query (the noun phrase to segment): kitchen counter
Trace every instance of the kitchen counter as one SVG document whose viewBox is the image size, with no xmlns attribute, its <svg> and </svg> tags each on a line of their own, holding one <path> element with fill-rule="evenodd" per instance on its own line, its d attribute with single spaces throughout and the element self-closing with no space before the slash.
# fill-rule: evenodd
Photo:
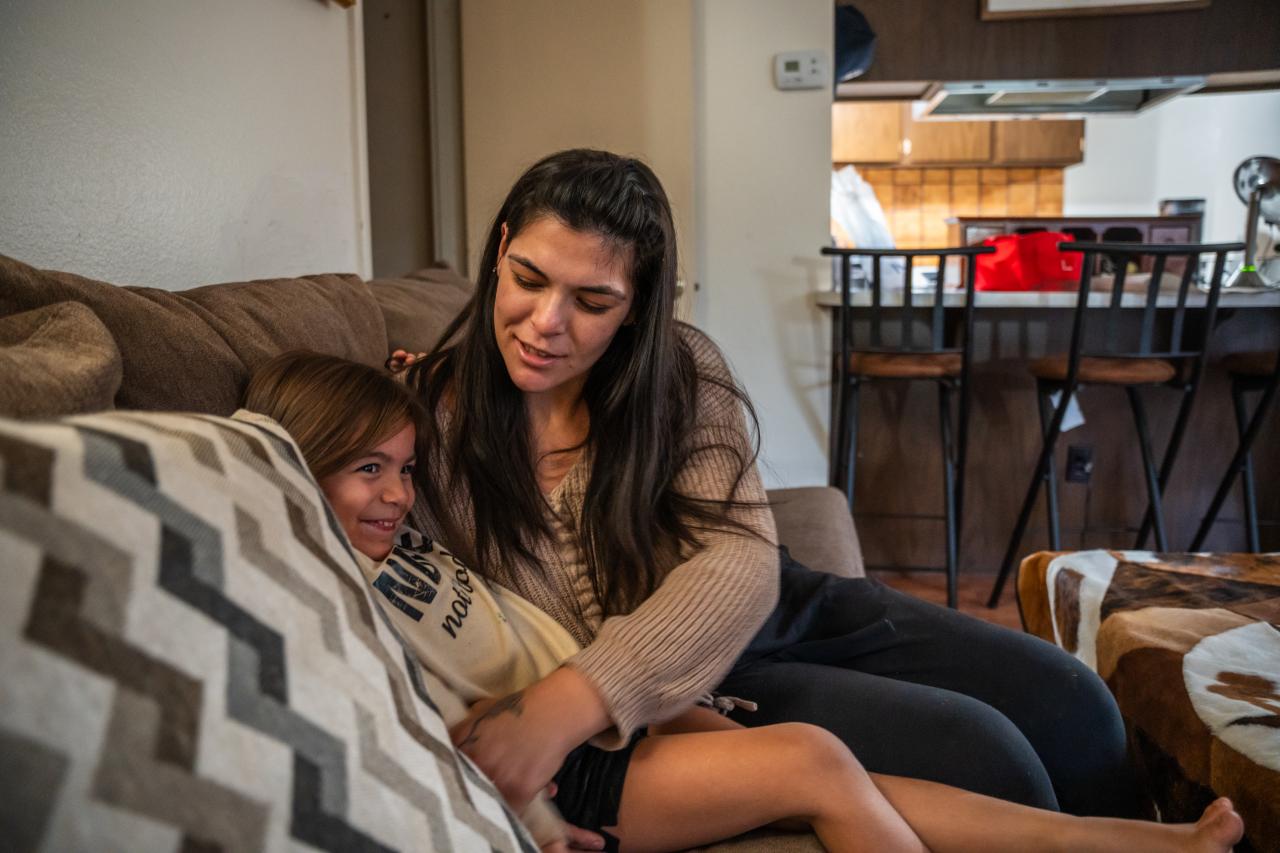
<svg viewBox="0 0 1280 853">
<path fill-rule="evenodd" d="M 1078 295 L 1073 291 L 978 291 L 975 295 L 975 307 L 979 309 L 994 308 L 1075 308 Z M 1219 301 L 1219 308 L 1280 308 L 1280 290 L 1252 291 L 1238 291 L 1228 289 L 1222 291 Z M 1129 286 L 1122 297 L 1121 306 L 1127 308 L 1142 308 L 1145 304 L 1145 287 L 1140 290 Z M 839 307 L 842 301 L 839 291 L 825 291 L 814 294 L 815 303 L 822 307 Z M 1091 289 L 1089 303 L 1091 307 L 1106 308 L 1111 302 L 1110 288 L 1099 290 Z M 913 291 L 913 307 L 932 307 L 934 300 L 934 290 Z M 872 293 L 867 289 L 851 291 L 851 307 L 870 307 Z M 943 297 L 944 307 L 961 307 L 964 303 L 964 291 L 947 289 Z M 1174 308 L 1177 304 L 1177 290 L 1164 290 L 1157 298 L 1157 307 Z M 885 288 L 884 293 L 885 305 L 892 306 L 901 305 L 901 290 Z M 1202 306 L 1207 295 L 1193 288 L 1187 295 L 1188 307 Z"/>
</svg>

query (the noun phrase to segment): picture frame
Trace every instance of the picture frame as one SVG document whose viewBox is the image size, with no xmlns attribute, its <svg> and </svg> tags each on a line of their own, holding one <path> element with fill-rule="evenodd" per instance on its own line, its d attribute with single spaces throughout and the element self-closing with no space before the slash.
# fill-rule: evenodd
<svg viewBox="0 0 1280 853">
<path fill-rule="evenodd" d="M 997 21 L 1038 18 L 1090 16 L 1151 13 L 1194 10 L 1208 7 L 1212 0 L 980 0 L 980 19 L 984 21 Z"/>
</svg>

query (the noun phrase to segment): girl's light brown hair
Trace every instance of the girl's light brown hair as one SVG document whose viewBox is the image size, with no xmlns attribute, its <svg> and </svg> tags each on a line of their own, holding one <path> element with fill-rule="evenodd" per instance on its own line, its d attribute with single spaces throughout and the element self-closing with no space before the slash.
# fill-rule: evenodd
<svg viewBox="0 0 1280 853">
<path fill-rule="evenodd" d="M 243 408 L 268 416 L 280 423 L 298 444 L 307 465 L 318 480 L 333 474 L 407 425 L 413 425 L 418 437 L 423 436 L 424 411 L 413 392 L 380 370 L 338 357 L 299 350 L 283 353 L 264 363 L 254 372 L 244 396 Z"/>
</svg>

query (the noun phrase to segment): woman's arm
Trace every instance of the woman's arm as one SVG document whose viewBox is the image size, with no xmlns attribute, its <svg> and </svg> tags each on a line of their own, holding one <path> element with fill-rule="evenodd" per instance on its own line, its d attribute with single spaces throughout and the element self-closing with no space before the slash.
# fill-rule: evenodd
<svg viewBox="0 0 1280 853">
<path fill-rule="evenodd" d="M 484 771 L 511 805 L 519 810 L 549 784 L 570 751 L 609 725 L 608 715 L 599 695 L 587 680 L 568 667 L 561 667 L 523 690 L 498 699 L 481 701 L 472 706 L 466 718 L 451 727 L 450 732 L 454 743 Z"/>
<path fill-rule="evenodd" d="M 569 659 L 567 665 L 497 706 L 480 702 L 453 732 L 456 741 L 517 808 L 549 782 L 570 750 L 589 739 L 606 748 L 625 744 L 636 729 L 674 717 L 722 679 L 777 602 L 778 558 L 772 513 L 754 463 L 739 477 L 743 460 L 750 458 L 751 448 L 740 400 L 712 382 L 702 382 L 699 394 L 696 445 L 702 448 L 676 477 L 675 488 L 687 496 L 718 502 L 732 496 L 743 505 L 728 512 L 745 530 L 729 525 L 701 531 L 700 546 L 666 576 L 656 591 L 632 613 L 607 619 L 591 646 Z M 686 334 L 702 373 L 731 382 L 729 371 L 718 351 L 702 334 L 690 329 Z"/>
<path fill-rule="evenodd" d="M 669 718 L 715 687 L 724 676 L 776 604 L 779 560 L 772 512 L 756 466 L 752 463 L 737 481 L 744 460 L 750 459 L 751 447 L 740 399 L 712 381 L 702 381 L 696 403 L 698 422 L 693 440 L 701 448 L 676 477 L 675 488 L 687 496 L 720 502 L 731 496 L 743 505 L 730 509 L 729 516 L 746 530 L 727 525 L 700 531 L 700 546 L 668 574 L 655 592 L 632 613 L 606 619 L 593 643 L 568 662 L 597 689 L 623 742 L 637 728 Z M 681 327 L 702 373 L 726 383 L 733 380 L 717 348 L 698 331 Z"/>
</svg>

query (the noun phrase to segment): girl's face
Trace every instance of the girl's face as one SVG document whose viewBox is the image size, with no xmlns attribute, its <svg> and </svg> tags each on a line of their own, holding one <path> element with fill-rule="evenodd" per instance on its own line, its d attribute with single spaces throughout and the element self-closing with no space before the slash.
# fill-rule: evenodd
<svg viewBox="0 0 1280 853">
<path fill-rule="evenodd" d="M 352 460 L 337 472 L 324 477 L 319 484 L 354 547 L 375 560 L 383 560 L 392 548 L 395 532 L 413 505 L 415 495 L 412 477 L 415 460 L 415 428 L 409 423 L 386 440 Z"/>
<path fill-rule="evenodd" d="M 518 234 L 509 238 L 505 223 L 497 267 L 498 283 L 494 305 L 494 330 L 497 344 L 513 383 L 527 395 L 552 393 L 578 399 L 591 367 L 599 360 L 630 313 L 635 295 L 628 271 L 629 251 L 620 251 L 598 236 L 571 229 L 554 216 L 543 216 L 527 224 Z"/>
</svg>

